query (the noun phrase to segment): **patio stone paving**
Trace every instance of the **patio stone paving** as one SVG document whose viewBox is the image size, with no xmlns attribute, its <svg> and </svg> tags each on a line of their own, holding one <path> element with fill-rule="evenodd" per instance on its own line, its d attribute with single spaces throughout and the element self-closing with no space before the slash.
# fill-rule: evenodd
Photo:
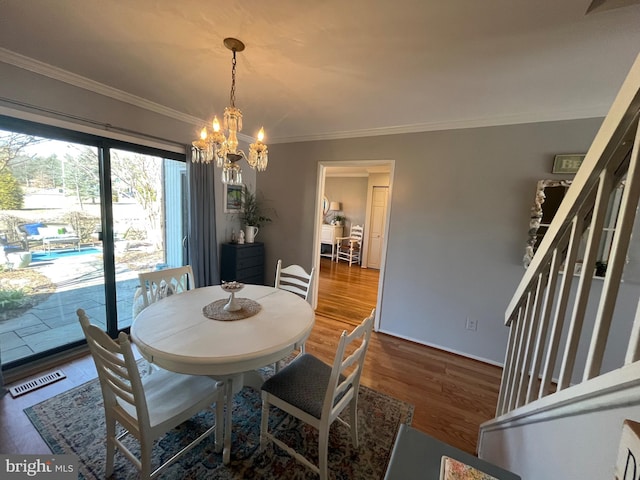
<svg viewBox="0 0 640 480">
<path fill-rule="evenodd" d="M 68 343 L 83 339 L 83 334 L 76 315 L 76 310 L 83 307 L 93 322 L 106 329 L 106 317 L 101 255 L 93 255 L 79 256 L 36 264 L 31 266 L 50 278 L 57 288 L 47 299 L 18 317 L 6 320 L 0 320 L 0 353 L 3 364 Z M 132 322 L 131 316 L 134 292 L 138 284 L 137 272 L 119 266 L 117 273 L 116 293 L 120 328 L 130 326 Z"/>
</svg>

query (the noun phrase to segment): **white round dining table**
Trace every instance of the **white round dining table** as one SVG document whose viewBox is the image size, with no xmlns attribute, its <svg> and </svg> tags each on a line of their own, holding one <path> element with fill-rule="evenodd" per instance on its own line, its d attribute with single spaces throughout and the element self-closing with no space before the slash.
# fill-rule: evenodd
<svg viewBox="0 0 640 480">
<path fill-rule="evenodd" d="M 169 296 L 147 307 L 138 314 L 131 325 L 131 338 L 144 358 L 162 368 L 176 372 L 188 374 L 207 375 L 225 382 L 225 397 L 226 407 L 223 441 L 223 461 L 228 464 L 230 457 L 232 396 L 245 385 L 259 389 L 263 378 L 254 370 L 283 359 L 309 336 L 315 320 L 313 309 L 304 299 L 292 293 L 272 287 L 248 284 L 234 296 L 239 299 L 244 298 L 253 300 L 260 304 L 260 310 L 254 315 L 244 319 L 226 321 L 210 319 L 203 314 L 203 307 L 217 300 L 225 299 L 230 296 L 218 286 L 204 287 Z"/>
</svg>

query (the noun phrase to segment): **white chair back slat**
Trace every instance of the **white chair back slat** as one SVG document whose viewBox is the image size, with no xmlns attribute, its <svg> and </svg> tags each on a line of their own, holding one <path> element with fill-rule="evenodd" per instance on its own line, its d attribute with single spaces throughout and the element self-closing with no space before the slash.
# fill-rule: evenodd
<svg viewBox="0 0 640 480">
<path fill-rule="evenodd" d="M 308 301 L 315 272 L 315 268 L 312 268 L 308 274 L 303 267 L 294 264 L 286 267 L 282 267 L 282 262 L 279 258 L 277 264 L 275 282 L 275 288 L 291 292 L 303 298 Z"/>
<path fill-rule="evenodd" d="M 190 265 L 149 272 L 142 272 L 138 274 L 142 293 L 143 303 L 145 308 L 151 304 L 169 295 L 182 293 L 188 290 L 195 288 L 193 271 Z"/>
<path fill-rule="evenodd" d="M 333 407 L 340 395 L 349 396 L 356 394 L 358 390 L 360 378 L 364 364 L 365 354 L 367 350 L 372 330 L 375 311 L 374 308 L 369 316 L 350 333 L 343 331 L 338 346 L 323 406 L 323 413 L 337 410 Z M 348 346 L 355 341 L 361 341 L 360 345 L 349 355 L 345 359 L 345 352 Z M 354 367 L 352 371 L 345 375 L 345 373 L 350 367 Z M 341 374 L 346 378 L 340 379 Z"/>
<path fill-rule="evenodd" d="M 135 407 L 137 421 L 148 425 L 149 421 L 148 409 L 137 364 L 134 359 L 127 333 L 121 332 L 117 343 L 103 331 L 96 326 L 90 324 L 89 320 L 84 311 L 78 310 L 78 316 L 86 337 L 89 348 L 93 356 L 103 392 L 114 401 L 119 400 Z"/>
</svg>

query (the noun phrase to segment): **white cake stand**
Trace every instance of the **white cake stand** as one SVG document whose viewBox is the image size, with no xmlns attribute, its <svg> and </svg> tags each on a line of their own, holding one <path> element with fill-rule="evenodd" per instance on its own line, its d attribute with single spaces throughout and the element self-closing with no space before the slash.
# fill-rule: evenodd
<svg viewBox="0 0 640 480">
<path fill-rule="evenodd" d="M 237 301 L 235 297 L 235 293 L 238 292 L 244 288 L 244 283 L 235 282 L 222 282 L 221 288 L 226 292 L 231 293 L 227 304 L 222 308 L 228 312 L 234 312 L 239 310 L 243 307 Z"/>
</svg>

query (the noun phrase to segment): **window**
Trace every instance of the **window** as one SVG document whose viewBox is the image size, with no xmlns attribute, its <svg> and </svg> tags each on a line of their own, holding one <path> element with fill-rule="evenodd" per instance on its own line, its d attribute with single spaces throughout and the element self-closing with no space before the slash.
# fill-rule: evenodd
<svg viewBox="0 0 640 480">
<path fill-rule="evenodd" d="M 74 310 L 81 307 L 113 336 L 130 326 L 135 313 L 134 302 L 138 271 L 182 265 L 187 261 L 182 241 L 186 234 L 185 207 L 186 189 L 184 155 L 47 126 L 0 117 L 0 298 L 3 302 L 0 337 L 1 360 L 5 367 L 13 367 L 80 344 L 84 338 Z"/>
</svg>

